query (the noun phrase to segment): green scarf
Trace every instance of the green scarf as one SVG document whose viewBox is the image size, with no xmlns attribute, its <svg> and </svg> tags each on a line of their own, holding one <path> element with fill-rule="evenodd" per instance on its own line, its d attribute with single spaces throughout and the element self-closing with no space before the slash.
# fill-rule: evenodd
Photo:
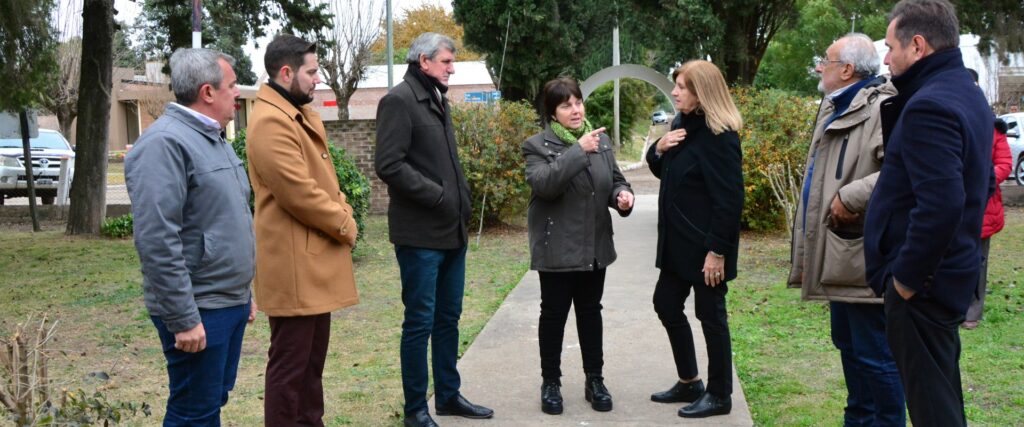
<svg viewBox="0 0 1024 427">
<path fill-rule="evenodd" d="M 567 144 L 571 145 L 577 143 L 579 138 L 585 134 L 593 131 L 593 127 L 589 120 L 585 119 L 584 118 L 582 126 L 576 129 L 568 129 L 556 121 L 552 121 L 550 127 L 558 138 Z"/>
</svg>

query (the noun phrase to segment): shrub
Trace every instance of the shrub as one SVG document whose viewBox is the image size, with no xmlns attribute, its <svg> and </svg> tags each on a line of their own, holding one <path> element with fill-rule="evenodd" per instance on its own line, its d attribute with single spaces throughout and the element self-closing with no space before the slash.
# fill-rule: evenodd
<svg viewBox="0 0 1024 427">
<path fill-rule="evenodd" d="M 492 105 L 452 104 L 452 118 L 461 161 L 472 194 L 473 222 L 479 221 L 482 212 L 485 223 L 492 224 L 502 222 L 515 215 L 522 214 L 527 205 L 530 192 L 525 179 L 525 163 L 522 158 L 521 145 L 528 137 L 540 131 L 537 113 L 528 103 L 500 101 Z"/>
<path fill-rule="evenodd" d="M 133 235 L 133 217 L 131 213 L 117 217 L 105 219 L 101 226 L 101 234 L 112 238 L 116 238 L 120 239 L 129 237 Z"/>
<path fill-rule="evenodd" d="M 340 186 L 341 191 L 347 196 L 347 202 L 353 207 L 353 214 L 358 226 L 358 240 L 362 240 L 365 229 L 365 223 L 369 210 L 371 195 L 371 188 L 369 179 L 361 173 L 357 166 L 348 156 L 344 149 L 337 147 L 332 143 L 328 143 L 329 149 Z M 246 171 L 248 174 L 248 164 L 245 144 L 246 132 L 242 129 L 231 142 L 234 151 L 243 162 Z M 254 197 L 250 194 L 250 207 L 253 208 Z"/>
<path fill-rule="evenodd" d="M 371 195 L 371 185 L 369 180 L 358 168 L 343 149 L 328 143 L 330 152 L 341 190 L 347 197 L 347 202 L 353 207 L 353 215 L 357 223 L 359 232 L 357 240 L 362 240 L 365 229 L 365 222 L 369 214 Z"/>
<path fill-rule="evenodd" d="M 775 230 L 784 228 L 786 215 L 781 204 L 773 194 L 768 174 L 784 170 L 787 163 L 790 167 L 790 173 L 797 183 L 801 183 L 808 146 L 812 135 L 817 106 L 814 98 L 799 96 L 786 92 L 772 89 L 762 90 L 747 88 L 735 88 L 734 95 L 744 120 L 744 126 L 740 134 L 744 159 L 745 201 L 743 215 L 743 223 L 746 228 L 757 230 Z"/>
<path fill-rule="evenodd" d="M 44 315 L 37 323 L 31 316 L 25 323 L 18 323 L 13 334 L 0 337 L 0 416 L 18 426 L 52 425 L 65 426 L 103 425 L 118 424 L 136 417 L 140 414 L 147 417 L 151 415 L 151 407 L 145 402 L 110 401 L 99 391 L 94 391 L 91 395 L 80 389 L 74 392 L 61 388 L 59 397 L 53 392 L 64 379 L 54 378 L 48 365 L 53 356 L 64 352 L 51 349 L 51 344 L 55 338 L 57 322 Z"/>
</svg>

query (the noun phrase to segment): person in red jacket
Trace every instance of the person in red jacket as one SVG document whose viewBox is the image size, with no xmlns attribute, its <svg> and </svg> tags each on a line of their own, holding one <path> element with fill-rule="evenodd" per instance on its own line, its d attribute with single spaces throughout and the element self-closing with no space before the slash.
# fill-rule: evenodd
<svg viewBox="0 0 1024 427">
<path fill-rule="evenodd" d="M 982 255 L 979 281 L 974 298 L 969 308 L 964 321 L 961 326 L 965 329 L 971 330 L 976 328 L 983 317 L 983 311 L 987 280 L 987 266 L 989 250 L 990 237 L 1001 230 L 1004 226 L 1004 211 L 999 184 L 1006 180 L 1012 171 L 1012 155 L 1006 138 L 1007 124 L 998 118 L 995 124 L 993 143 L 993 155 L 992 159 L 997 186 L 994 193 L 989 199 L 985 210 L 981 235 L 982 239 L 981 243 Z"/>
</svg>

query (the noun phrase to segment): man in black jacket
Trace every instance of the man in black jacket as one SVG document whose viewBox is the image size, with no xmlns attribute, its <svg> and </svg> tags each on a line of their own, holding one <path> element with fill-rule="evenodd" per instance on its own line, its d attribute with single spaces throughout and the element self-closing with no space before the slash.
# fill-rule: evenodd
<svg viewBox="0 0 1024 427">
<path fill-rule="evenodd" d="M 866 271 L 869 284 L 884 298 L 888 340 L 904 386 L 910 416 L 914 425 L 966 425 L 959 367 L 960 343 L 958 330 L 978 283 L 980 263 L 980 239 L 983 213 L 990 193 L 995 190 L 992 163 L 992 114 L 983 95 L 964 66 L 959 46 L 959 29 L 954 7 L 946 0 L 903 0 L 893 8 L 885 40 L 890 50 L 885 59 L 899 94 L 883 102 L 880 108 L 885 149 L 883 165 L 868 206 L 864 239 Z"/>
<path fill-rule="evenodd" d="M 437 415 L 457 415 L 469 418 L 490 418 L 494 411 L 468 402 L 459 392 L 460 378 L 456 366 L 459 339 L 458 322 L 461 315 L 468 230 L 467 225 L 471 212 L 469 189 L 459 161 L 448 102 L 445 96 L 450 75 L 454 73 L 455 43 L 448 37 L 434 33 L 424 33 L 414 40 L 407 56 L 408 70 L 402 81 L 380 100 L 376 116 L 378 120 L 375 165 L 377 175 L 387 184 L 390 201 L 388 214 L 390 241 L 394 244 L 402 281 L 402 298 L 405 309 L 400 353 L 405 404 L 405 426 L 436 426 L 429 414 L 426 399 L 428 381 L 426 348 L 430 338 L 435 388 L 435 407 Z"/>
</svg>

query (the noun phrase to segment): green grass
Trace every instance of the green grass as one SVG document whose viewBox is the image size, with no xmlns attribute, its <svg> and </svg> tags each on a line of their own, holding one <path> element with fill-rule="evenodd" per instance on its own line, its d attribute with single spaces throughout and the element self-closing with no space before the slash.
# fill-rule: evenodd
<svg viewBox="0 0 1024 427">
<path fill-rule="evenodd" d="M 119 162 L 108 162 L 107 177 L 107 185 L 123 184 L 125 183 L 124 172 L 124 165 L 123 160 Z"/>
<path fill-rule="evenodd" d="M 157 337 L 142 302 L 138 261 L 131 240 L 65 238 L 60 225 L 51 225 L 46 231 L 34 234 L 18 230 L 0 232 L 0 317 L 0 331 L 6 336 L 32 313 L 45 313 L 60 321 L 51 372 L 60 387 L 92 389 L 98 385 L 86 379 L 91 372 L 108 372 L 113 380 L 98 387 L 111 399 L 150 403 L 153 407 L 153 417 L 132 421 L 138 425 L 157 425 L 162 418 L 166 396 L 166 375 Z M 402 399 L 398 350 L 402 319 L 401 288 L 392 247 L 387 241 L 386 219 L 377 215 L 369 220 L 365 239 L 357 250 L 356 275 L 361 304 L 334 313 L 330 348 L 324 374 L 326 413 L 324 419 L 328 425 L 401 425 Z M 486 231 L 478 248 L 474 243 L 468 254 L 460 353 L 465 350 L 528 268 L 526 237 L 524 231 L 505 229 Z M 222 417 L 226 425 L 247 426 L 262 424 L 263 378 L 270 335 L 266 319 L 262 314 L 247 332 L 237 384 L 229 404 L 224 407 Z"/>
<path fill-rule="evenodd" d="M 761 235 L 748 233 L 743 236 L 740 275 L 729 296 L 735 363 L 756 424 L 762 426 L 800 426 L 841 425 L 846 393 L 839 357 L 830 340 L 828 305 L 821 303 L 800 301 L 799 290 L 785 288 L 785 281 L 788 274 L 789 238 L 782 234 Z M 989 288 L 993 291 L 986 299 L 985 318 L 978 329 L 971 331 L 961 330 L 962 346 L 961 368 L 967 418 L 971 425 L 988 426 L 1019 425 L 1024 418 L 1024 326 L 1024 278 L 1020 254 L 1024 252 L 1024 210 L 1008 208 L 1005 229 L 991 239 L 989 274 Z"/>
<path fill-rule="evenodd" d="M 112 381 L 98 386 L 112 399 L 150 402 L 155 415 L 134 424 L 155 426 L 161 418 L 166 391 L 164 365 L 155 334 L 141 300 L 137 257 L 130 240 L 72 239 L 62 236 L 63 226 L 51 225 L 49 230 L 35 234 L 6 226 L 0 237 L 0 330 L 6 335 L 29 314 L 45 312 L 61 321 L 54 347 L 59 350 L 51 370 L 63 387 L 92 389 L 98 385 L 86 378 L 93 371 L 110 373 Z M 741 274 L 731 290 L 729 299 L 736 366 L 757 426 L 802 426 L 841 425 L 845 391 L 838 354 L 830 342 L 827 304 L 799 301 L 799 291 L 783 286 L 788 270 L 789 239 L 786 235 L 745 233 L 742 240 Z M 398 353 L 402 308 L 396 264 L 391 245 L 387 243 L 385 218 L 371 217 L 365 240 L 357 250 L 356 273 L 362 303 L 335 313 L 325 379 L 326 421 L 328 425 L 399 425 L 402 402 Z M 1020 254 L 1024 252 L 1024 209 L 1007 209 L 1007 227 L 993 238 L 985 319 L 976 331 L 962 331 L 963 349 L 961 364 L 968 418 L 971 425 L 994 426 L 1019 425 L 1024 415 L 1024 276 Z M 527 268 L 526 234 L 522 229 L 490 230 L 468 254 L 461 351 L 466 349 Z M 262 315 L 247 332 L 238 383 L 222 416 L 226 425 L 245 426 L 261 424 L 264 373 L 269 336 L 266 319 Z"/>
</svg>

